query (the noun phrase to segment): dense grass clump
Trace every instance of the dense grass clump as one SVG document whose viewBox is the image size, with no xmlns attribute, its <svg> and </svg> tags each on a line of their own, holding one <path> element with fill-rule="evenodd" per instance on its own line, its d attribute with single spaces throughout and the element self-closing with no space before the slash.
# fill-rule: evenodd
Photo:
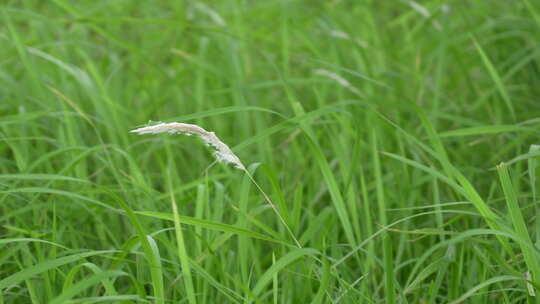
<svg viewBox="0 0 540 304">
<path fill-rule="evenodd" d="M 540 220 L 538 164 L 540 156 L 540 3 L 532 0 L 500 1 L 375 1 L 282 1 L 70 1 L 9 0 L 0 2 L 0 303 L 540 303 Z M 194 138 L 170 134 L 138 136 L 128 131 L 155 123 L 179 122 L 203 127 L 195 134 L 235 161 L 241 158 L 241 170 L 213 160 L 210 149 Z M 217 144 L 207 130 L 215 131 L 229 151 Z"/>
</svg>

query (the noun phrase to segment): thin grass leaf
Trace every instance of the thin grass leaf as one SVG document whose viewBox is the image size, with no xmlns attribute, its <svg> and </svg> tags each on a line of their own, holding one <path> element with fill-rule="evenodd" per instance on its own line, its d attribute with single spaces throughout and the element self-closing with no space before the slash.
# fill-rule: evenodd
<svg viewBox="0 0 540 304">
<path fill-rule="evenodd" d="M 507 90 L 497 70 L 481 46 L 474 37 L 471 37 L 474 45 L 478 53 L 479 54 L 484 65 L 488 71 L 490 76 L 494 83 L 504 102 L 510 113 L 510 115 L 515 122 L 516 116 L 515 110 L 513 104 L 513 103 Z"/>
<path fill-rule="evenodd" d="M 457 299 L 449 303 L 452 304 L 458 304 L 462 303 L 473 295 L 480 290 L 490 285 L 501 282 L 506 281 L 522 281 L 523 279 L 518 277 L 505 275 L 503 276 L 498 276 L 487 280 L 477 285 L 470 289 L 465 293 Z"/>
<path fill-rule="evenodd" d="M 376 188 L 376 197 L 379 214 L 379 221 L 381 225 L 386 226 L 388 222 L 387 215 L 387 209 L 385 197 L 385 192 L 383 184 L 382 171 L 378 150 L 377 132 L 373 131 L 372 130 L 371 152 L 372 150 L 374 169 L 374 176 Z M 385 297 L 389 303 L 394 303 L 396 300 L 396 294 L 394 280 L 394 262 L 392 241 L 389 235 L 388 235 L 382 240 L 384 264 L 384 283 Z"/>
<path fill-rule="evenodd" d="M 317 293 L 313 299 L 311 303 L 314 304 L 319 304 L 324 303 L 323 301 L 325 296 L 328 292 L 329 287 L 332 280 L 332 275 L 330 265 L 326 260 L 321 261 L 323 264 L 321 276 L 321 281 Z"/>
<path fill-rule="evenodd" d="M 288 266 L 296 261 L 301 258 L 310 256 L 314 257 L 320 254 L 317 250 L 308 248 L 297 248 L 299 249 L 294 249 L 279 259 L 258 279 L 256 284 L 252 291 L 255 296 L 260 296 L 266 286 L 272 282 L 273 278 L 276 273 L 281 271 Z"/>
<path fill-rule="evenodd" d="M 116 197 L 114 194 L 110 193 L 125 212 L 137 232 L 140 241 L 144 251 L 144 256 L 148 263 L 150 271 L 154 296 L 157 304 L 165 304 L 165 296 L 163 280 L 163 274 L 159 252 L 156 247 L 156 245 L 152 238 L 146 234 L 142 225 L 131 208 L 121 199 Z"/>
<path fill-rule="evenodd" d="M 116 250 L 104 250 L 100 251 L 91 251 L 67 256 L 51 260 L 47 260 L 39 264 L 24 268 L 24 269 L 5 278 L 0 281 L 0 289 L 3 289 L 13 284 L 16 284 L 33 276 L 58 267 L 64 265 L 81 260 L 83 260 L 88 257 L 100 255 L 105 255 L 117 252 Z"/>
<path fill-rule="evenodd" d="M 77 304 L 81 303 L 86 304 L 102 303 L 106 302 L 115 303 L 131 303 L 135 302 L 139 303 L 150 303 L 149 301 L 142 298 L 138 295 L 118 295 L 114 296 L 106 296 L 90 297 L 73 299 L 63 302 L 69 304 Z"/>
<path fill-rule="evenodd" d="M 49 302 L 51 304 L 60 304 L 64 303 L 69 300 L 73 297 L 87 289 L 107 279 L 115 277 L 123 276 L 128 275 L 124 272 L 120 271 L 102 271 L 91 276 L 83 279 L 79 282 L 68 289 L 63 291 L 61 294 Z"/>
<path fill-rule="evenodd" d="M 307 141 L 313 153 L 316 162 L 322 174 L 324 180 L 327 185 L 329 191 L 336 211 L 348 242 L 353 245 L 357 244 L 357 241 L 355 237 L 348 213 L 345 202 L 341 193 L 335 176 L 330 167 L 330 166 L 323 153 L 320 146 L 313 135 L 314 134 L 311 128 L 306 123 L 301 123 L 301 127 L 305 132 Z M 303 109 L 301 109 L 299 113 L 303 113 Z"/>
<path fill-rule="evenodd" d="M 68 290 L 72 288 L 75 278 L 79 273 L 83 267 L 90 269 L 94 274 L 98 274 L 104 272 L 100 267 L 93 263 L 87 262 L 88 263 L 83 263 L 72 268 L 66 276 L 64 282 L 62 290 Z M 105 291 L 104 295 L 116 295 L 118 294 L 112 282 L 108 278 L 104 278 L 102 281 Z"/>
<path fill-rule="evenodd" d="M 513 186 L 509 175 L 507 165 L 503 163 L 497 166 L 497 170 L 503 190 L 508 210 L 510 214 L 511 221 L 516 233 L 520 239 L 526 242 L 527 246 L 521 246 L 521 250 L 523 254 L 528 270 L 532 273 L 532 280 L 538 282 L 540 279 L 540 265 L 538 262 L 538 256 L 533 248 L 534 246 L 529 234 L 525 220 L 521 211 L 521 208 L 518 202 L 516 191 Z"/>
<path fill-rule="evenodd" d="M 178 258 L 181 265 L 183 277 L 182 280 L 183 280 L 189 303 L 193 304 L 197 303 L 195 296 L 192 274 L 190 268 L 190 263 L 186 248 L 187 246 L 184 240 L 183 231 L 182 233 L 181 223 L 178 210 L 174 196 L 171 183 L 169 178 L 169 190 L 171 197 L 171 202 L 173 215 L 174 227 L 176 238 L 178 254 Z"/>
<path fill-rule="evenodd" d="M 0 245 L 13 243 L 24 242 L 38 242 L 58 247 L 65 249 L 69 249 L 68 248 L 60 244 L 44 240 L 32 238 L 3 238 L 5 239 L 0 239 Z"/>
<path fill-rule="evenodd" d="M 495 134 L 499 133 L 516 132 L 532 132 L 536 130 L 530 128 L 513 125 L 494 125 L 492 126 L 482 126 L 466 128 L 458 129 L 439 133 L 439 137 L 452 137 L 473 136 Z"/>
<path fill-rule="evenodd" d="M 180 221 L 181 223 L 219 231 L 227 232 L 235 234 L 242 235 L 266 241 L 275 242 L 279 243 L 284 244 L 283 242 L 256 232 L 251 231 L 246 229 L 222 223 L 185 216 L 179 216 Z M 174 215 L 172 214 L 156 212 L 148 211 L 136 211 L 133 213 L 156 218 L 170 221 L 174 221 Z"/>
<path fill-rule="evenodd" d="M 41 174 L 23 173 L 18 174 L 0 174 L 0 179 L 15 180 L 34 180 L 57 181 L 67 181 L 83 183 L 89 183 L 89 181 L 87 180 L 72 177 L 68 176 L 64 176 L 55 174 Z"/>
<path fill-rule="evenodd" d="M 448 261 L 444 259 L 437 259 L 436 261 L 428 265 L 421 270 L 413 281 L 405 287 L 403 293 L 406 294 L 411 293 L 414 289 L 419 288 L 420 288 L 419 285 L 430 276 L 434 273 L 435 273 L 447 265 L 449 261 Z"/>
<path fill-rule="evenodd" d="M 435 153 L 438 155 L 438 159 L 447 175 L 456 181 L 463 189 L 463 193 L 469 202 L 470 201 L 474 205 L 490 227 L 495 230 L 503 230 L 503 228 L 499 221 L 499 216 L 493 212 L 467 178 L 458 170 L 451 163 L 445 148 L 440 138 L 433 125 L 428 118 L 422 108 L 414 105 L 415 112 L 418 114 L 425 129 L 427 131 L 430 142 L 434 148 Z M 508 241 L 502 238 L 498 237 L 499 240 L 504 249 L 513 257 L 513 251 Z"/>
</svg>

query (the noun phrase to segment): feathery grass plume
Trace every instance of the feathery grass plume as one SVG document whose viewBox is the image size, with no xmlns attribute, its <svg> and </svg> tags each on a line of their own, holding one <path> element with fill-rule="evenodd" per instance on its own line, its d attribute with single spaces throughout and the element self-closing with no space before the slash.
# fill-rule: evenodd
<svg viewBox="0 0 540 304">
<path fill-rule="evenodd" d="M 359 39 L 355 39 L 351 37 L 348 33 L 338 30 L 329 30 L 328 34 L 333 37 L 335 38 L 347 40 L 355 42 L 358 45 L 363 48 L 367 48 L 368 47 L 368 43 L 365 41 Z"/>
<path fill-rule="evenodd" d="M 217 161 L 231 164 L 237 168 L 246 171 L 245 167 L 237 156 L 233 153 L 231 149 L 216 136 L 214 132 L 210 132 L 197 125 L 174 122 L 172 123 L 159 123 L 155 125 L 139 128 L 129 132 L 140 134 L 154 134 L 165 133 L 174 134 L 195 135 L 201 138 L 205 144 L 214 148 L 214 156 L 216 157 Z"/>
<path fill-rule="evenodd" d="M 335 81 L 340 85 L 348 89 L 352 92 L 358 95 L 362 95 L 360 91 L 356 88 L 352 86 L 350 82 L 346 79 L 339 75 L 330 71 L 323 69 L 317 69 L 313 70 L 313 74 L 324 76 L 329 78 Z"/>
<path fill-rule="evenodd" d="M 245 167 L 237 156 L 233 153 L 231 149 L 216 136 L 214 132 L 210 132 L 199 126 L 198 125 L 174 122 L 170 123 L 165 123 L 161 122 L 154 125 L 140 128 L 129 131 L 132 133 L 136 133 L 140 135 L 145 134 L 157 134 L 161 133 L 178 134 L 183 134 L 188 136 L 195 135 L 199 137 L 209 146 L 215 148 L 214 155 L 218 161 L 231 164 L 237 168 L 245 172 L 249 178 L 254 184 L 274 211 L 298 247 L 302 249 L 302 247 L 298 240 L 270 198 L 258 184 Z"/>
<path fill-rule="evenodd" d="M 193 6 L 195 8 L 204 13 L 208 15 L 213 22 L 219 26 L 224 27 L 227 25 L 224 19 L 214 10 L 208 6 L 198 2 L 195 2 Z"/>
<path fill-rule="evenodd" d="M 428 19 L 432 17 L 432 13 L 424 6 L 423 6 L 419 3 L 413 0 L 406 0 L 405 2 L 414 10 L 424 17 Z M 442 31 L 442 27 L 440 23 L 436 20 L 432 20 L 432 24 L 438 31 Z"/>
</svg>

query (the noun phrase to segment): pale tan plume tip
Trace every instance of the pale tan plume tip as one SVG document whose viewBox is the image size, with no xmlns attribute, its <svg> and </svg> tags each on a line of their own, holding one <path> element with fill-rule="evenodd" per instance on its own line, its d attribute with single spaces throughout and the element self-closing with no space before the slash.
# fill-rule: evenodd
<svg viewBox="0 0 540 304">
<path fill-rule="evenodd" d="M 195 135 L 199 137 L 208 145 L 215 148 L 214 155 L 218 161 L 231 164 L 237 168 L 246 171 L 245 167 L 237 156 L 233 153 L 231 149 L 216 136 L 214 132 L 210 132 L 197 125 L 174 122 L 172 123 L 161 123 L 154 125 L 131 130 L 130 132 L 140 134 L 156 134 L 163 133 L 176 134 L 178 133 L 190 136 Z"/>
</svg>

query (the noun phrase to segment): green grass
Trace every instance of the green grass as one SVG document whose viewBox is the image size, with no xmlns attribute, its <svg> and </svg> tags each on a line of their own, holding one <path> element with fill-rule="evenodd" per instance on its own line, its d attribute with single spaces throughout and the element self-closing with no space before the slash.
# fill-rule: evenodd
<svg viewBox="0 0 540 304">
<path fill-rule="evenodd" d="M 540 303 L 539 135 L 540 131 L 540 4 L 536 1 L 442 1 L 299 1 L 72 1 L 4 0 L 0 4 L 0 303 L 475 303 Z M 151 121 L 198 123 L 232 147 L 250 173 L 215 162 L 208 148 L 195 138 L 175 135 L 139 136 L 128 132 Z"/>
</svg>

